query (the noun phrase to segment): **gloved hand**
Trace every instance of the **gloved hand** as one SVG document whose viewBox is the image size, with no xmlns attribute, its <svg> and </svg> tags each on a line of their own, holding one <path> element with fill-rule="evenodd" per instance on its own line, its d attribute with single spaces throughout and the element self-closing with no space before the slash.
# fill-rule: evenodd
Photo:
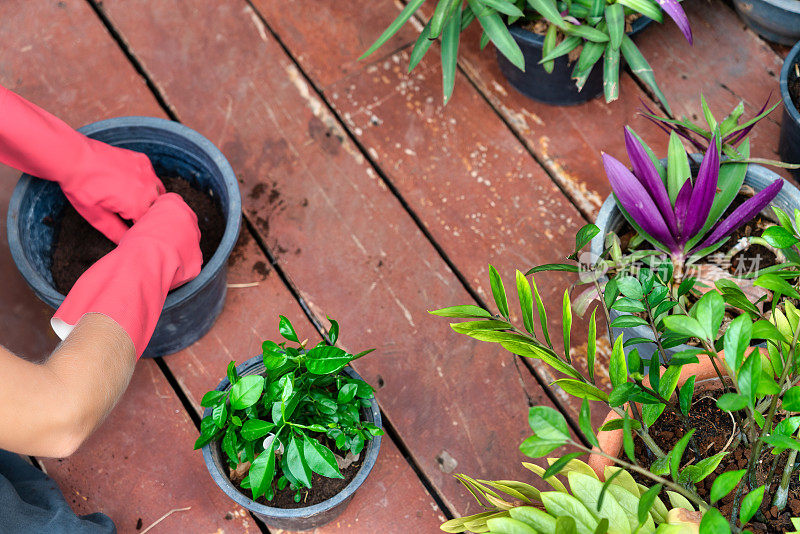
<svg viewBox="0 0 800 534">
<path fill-rule="evenodd" d="M 135 223 L 122 238 L 117 248 L 99 260 L 80 277 L 51 320 L 52 328 L 63 341 L 84 314 L 92 312 L 104 314 L 118 323 L 132 339 L 138 358 L 142 354 L 153 333 L 168 292 L 198 275 L 202 265 L 202 255 L 199 247 L 200 235 L 196 215 L 177 194 L 169 193 L 157 198 L 148 212 Z"/>
<path fill-rule="evenodd" d="M 87 221 L 117 244 L 128 228 L 122 219 L 136 221 L 142 217 L 158 196 L 166 191 L 156 175 L 147 155 L 111 146 L 82 135 L 54 116 L 0 85 L 0 161 L 42 179 L 58 182 L 69 201 Z"/>
</svg>

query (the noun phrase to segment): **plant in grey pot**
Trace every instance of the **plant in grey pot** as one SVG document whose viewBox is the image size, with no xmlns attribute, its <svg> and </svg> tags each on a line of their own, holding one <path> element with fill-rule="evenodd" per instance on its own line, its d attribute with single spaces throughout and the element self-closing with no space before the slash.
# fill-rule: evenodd
<svg viewBox="0 0 800 534">
<path fill-rule="evenodd" d="M 433 14 L 418 38 L 410 56 L 410 72 L 417 66 L 435 39 L 440 38 L 444 98 L 445 104 L 450 98 L 454 89 L 460 34 L 477 20 L 482 30 L 481 49 L 491 41 L 497 49 L 501 69 L 514 87 L 534 100 L 557 105 L 575 104 L 592 99 L 602 91 L 608 103 L 618 98 L 620 66 L 623 59 L 628 62 L 634 74 L 657 95 L 667 109 L 668 105 L 656 82 L 651 68 L 630 37 L 652 20 L 662 22 L 664 13 L 673 18 L 690 43 L 692 36 L 687 17 L 677 0 L 642 1 L 594 0 L 580 1 L 526 0 L 437 0 Z M 371 55 L 392 37 L 424 5 L 424 0 L 412 0 L 361 58 Z M 602 77 L 595 66 L 599 63 L 602 67 Z"/>
<path fill-rule="evenodd" d="M 335 346 L 321 343 L 309 350 L 300 342 L 290 321 L 281 315 L 278 331 L 295 346 L 265 340 L 262 354 L 236 367 L 234 361 L 229 364 L 226 377 L 215 389 L 205 394 L 201 402 L 206 409 L 201 424 L 201 434 L 195 444 L 195 449 L 202 448 L 207 468 L 218 486 L 233 500 L 253 513 L 271 526 L 292 531 L 313 529 L 332 521 L 343 511 L 374 465 L 378 455 L 382 431 L 380 413 L 371 388 L 347 364 L 372 350 L 353 355 Z M 331 321 L 330 339 L 335 345 L 339 329 L 337 321 Z"/>
</svg>

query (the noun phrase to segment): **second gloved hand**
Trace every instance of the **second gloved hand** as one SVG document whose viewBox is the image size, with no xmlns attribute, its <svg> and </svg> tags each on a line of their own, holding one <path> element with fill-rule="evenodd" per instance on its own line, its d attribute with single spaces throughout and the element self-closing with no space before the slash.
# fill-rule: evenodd
<svg viewBox="0 0 800 534">
<path fill-rule="evenodd" d="M 148 212 L 124 234 L 117 248 L 102 258 L 81 276 L 51 320 L 54 331 L 64 340 L 83 315 L 91 312 L 104 314 L 114 320 L 127 332 L 134 344 L 137 356 L 141 356 L 152 335 L 169 291 L 196 277 L 202 267 L 202 254 L 199 247 L 200 235 L 196 215 L 177 194 L 169 193 L 157 198 Z"/>
<path fill-rule="evenodd" d="M 87 221 L 117 244 L 128 229 L 123 220 L 137 221 L 165 189 L 155 172 L 148 157 L 144 154 L 112 146 L 84 136 L 56 117 L 0 85 L 0 161 L 42 179 L 58 182 L 69 201 Z"/>
</svg>

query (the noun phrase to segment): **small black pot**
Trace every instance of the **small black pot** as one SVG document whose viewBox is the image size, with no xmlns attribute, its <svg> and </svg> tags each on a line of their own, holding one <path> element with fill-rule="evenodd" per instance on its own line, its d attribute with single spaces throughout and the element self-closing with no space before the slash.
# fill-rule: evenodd
<svg viewBox="0 0 800 534">
<path fill-rule="evenodd" d="M 380 448 L 381 436 L 376 436 L 367 443 L 362 453 L 364 457 L 363 462 L 354 479 L 339 493 L 326 501 L 307 507 L 288 509 L 266 506 L 254 501 L 242 492 L 231 482 L 226 474 L 227 466 L 223 459 L 219 440 L 203 446 L 203 455 L 206 466 L 214 481 L 233 501 L 250 511 L 271 527 L 291 531 L 304 531 L 320 527 L 336 519 L 345 509 L 355 493 L 365 481 L 376 462 Z M 259 355 L 237 366 L 239 376 L 264 374 L 263 356 Z M 378 404 L 373 397 L 370 408 L 364 410 L 365 420 L 382 429 L 382 422 Z M 349 366 L 342 371 L 349 377 L 361 380 L 360 376 Z M 219 384 L 216 390 L 225 391 L 230 388 L 230 383 L 226 377 Z M 211 409 L 205 409 L 204 417 L 211 415 Z"/>
<path fill-rule="evenodd" d="M 539 62 L 542 58 L 544 36 L 524 29 L 519 25 L 512 25 L 508 29 L 522 51 L 525 63 L 525 71 L 520 70 L 497 50 L 497 58 L 500 70 L 514 88 L 524 95 L 538 102 L 553 105 L 563 106 L 576 105 L 590 100 L 603 93 L 602 61 L 597 62 L 580 92 L 571 76 L 574 65 L 564 56 L 555 59 L 553 72 L 548 74 Z M 632 31 L 628 34 L 632 36 L 638 33 L 653 21 L 649 18 L 641 17 L 632 22 Z"/>
<path fill-rule="evenodd" d="M 751 29 L 767 40 L 784 45 L 791 45 L 800 39 L 800 1 L 796 0 L 734 0 L 735 7 L 739 15 Z"/>
<path fill-rule="evenodd" d="M 597 258 L 603 253 L 605 236 L 610 232 L 618 232 L 625 221 L 624 217 L 616 204 L 615 198 L 611 195 L 606 200 L 602 206 L 595 222 L 600 231 L 591 243 L 591 249 L 592 258 Z M 762 213 L 771 219 L 774 217 L 770 206 L 775 206 L 793 214 L 795 209 L 800 209 L 800 190 L 785 180 L 781 190 L 772 202 Z M 766 168 L 755 164 L 750 164 L 743 183 L 753 188 L 756 192 L 760 191 L 776 180 L 783 180 L 780 176 Z M 612 333 L 615 337 L 622 333 L 625 341 L 635 338 L 642 338 L 653 339 L 652 331 L 645 326 L 622 328 L 613 328 Z M 657 350 L 655 343 L 642 343 L 635 345 L 642 360 L 649 361 Z M 688 345 L 680 345 L 664 351 L 669 355 L 685 350 L 695 348 Z M 608 311 L 611 321 L 619 317 L 620 313 L 612 309 Z M 631 348 L 625 348 L 626 355 Z M 666 159 L 661 161 L 666 165 Z"/>
<path fill-rule="evenodd" d="M 80 129 L 83 134 L 111 145 L 146 153 L 158 174 L 179 176 L 219 199 L 226 225 L 222 240 L 214 255 L 206 263 L 197 277 L 168 295 L 153 335 L 142 357 L 155 357 L 174 353 L 194 343 L 208 331 L 222 310 L 226 294 L 227 260 L 237 240 L 241 222 L 241 198 L 236 178 L 230 165 L 220 151 L 206 138 L 180 123 L 152 117 L 118 117 L 90 124 Z M 59 308 L 65 297 L 54 286 L 50 270 L 55 229 L 44 222 L 60 214 L 67 201 L 58 185 L 23 173 L 12 195 L 7 218 L 9 248 L 19 271 L 38 297 L 53 308 Z"/>
<path fill-rule="evenodd" d="M 789 92 L 789 82 L 790 74 L 795 64 L 800 63 L 800 41 L 790 51 L 782 67 L 780 79 L 780 91 L 784 106 L 779 143 L 779 153 L 781 160 L 787 163 L 800 163 L 800 113 Z M 800 169 L 790 170 L 795 179 L 800 180 Z M 800 30 L 800 22 L 798 22 L 798 30 Z"/>
</svg>

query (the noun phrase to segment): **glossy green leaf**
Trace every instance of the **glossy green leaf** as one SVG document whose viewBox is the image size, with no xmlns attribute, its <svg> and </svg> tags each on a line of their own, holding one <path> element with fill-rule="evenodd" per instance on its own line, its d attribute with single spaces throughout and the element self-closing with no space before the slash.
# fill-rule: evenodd
<svg viewBox="0 0 800 534">
<path fill-rule="evenodd" d="M 318 346 L 308 351 L 305 356 L 305 362 L 307 370 L 314 374 L 320 375 L 337 373 L 347 365 L 353 357 L 340 348 L 336 347 L 335 346 Z"/>
<path fill-rule="evenodd" d="M 568 25 L 562 17 L 556 4 L 555 0 L 527 0 L 527 1 L 531 8 L 553 24 L 563 30 L 567 29 Z"/>
<path fill-rule="evenodd" d="M 592 424 L 590 406 L 587 399 L 583 399 L 579 415 L 579 427 L 587 442 L 591 445 L 595 447 L 599 446 Z"/>
<path fill-rule="evenodd" d="M 690 429 L 675 445 L 670 453 L 670 472 L 674 480 L 678 480 L 678 472 L 683 455 L 691 437 L 694 433 L 695 429 Z"/>
<path fill-rule="evenodd" d="M 453 306 L 433 311 L 429 311 L 430 314 L 450 318 L 491 318 L 492 314 L 488 311 L 473 305 L 464 305 L 460 306 Z"/>
<path fill-rule="evenodd" d="M 625 30 L 625 16 L 623 4 L 613 3 L 606 6 L 605 11 L 605 16 L 610 38 L 610 46 L 614 49 L 619 50 Z"/>
<path fill-rule="evenodd" d="M 691 317 L 683 315 L 673 315 L 664 318 L 664 324 L 666 328 L 676 333 L 688 336 L 695 337 L 702 339 L 707 339 L 706 337 L 707 333 L 697 320 Z"/>
<path fill-rule="evenodd" d="M 297 335 L 293 326 L 289 320 L 284 316 L 280 314 L 279 327 L 279 333 L 287 340 L 295 342 L 299 342 Z"/>
<path fill-rule="evenodd" d="M 488 10 L 480 6 L 478 0 L 468 0 L 469 5 L 476 16 L 485 33 L 500 53 L 519 69 L 525 71 L 525 61 L 522 52 L 517 43 L 511 35 L 506 24 L 500 15 L 493 10 Z"/>
<path fill-rule="evenodd" d="M 740 519 L 742 524 L 746 524 L 755 514 L 760 506 L 763 499 L 763 495 L 766 488 L 762 485 L 747 494 L 742 500 L 740 512 Z"/>
<path fill-rule="evenodd" d="M 679 391 L 679 406 L 681 411 L 684 415 L 688 415 L 689 413 L 694 393 L 694 389 L 696 376 L 693 375 L 689 377 Z"/>
<path fill-rule="evenodd" d="M 530 427 L 538 437 L 542 439 L 559 440 L 569 440 L 569 428 L 566 421 L 561 413 L 553 408 L 545 406 L 534 406 L 529 409 L 528 419 Z"/>
<path fill-rule="evenodd" d="M 250 441 L 262 438 L 268 434 L 274 429 L 276 425 L 272 423 L 258 419 L 248 419 L 242 424 L 241 435 L 245 440 Z"/>
<path fill-rule="evenodd" d="M 434 41 L 430 36 L 431 25 L 429 21 L 423 29 L 415 43 L 409 58 L 409 65 L 408 72 L 410 73 L 419 63 L 428 51 L 433 43 Z"/>
<path fill-rule="evenodd" d="M 525 523 L 516 519 L 509 517 L 494 517 L 486 521 L 487 527 L 493 532 L 500 534 L 537 534 L 536 530 Z"/>
<path fill-rule="evenodd" d="M 564 349 L 564 355 L 567 361 L 571 361 L 570 353 L 571 341 L 572 314 L 571 307 L 571 303 L 568 290 L 564 291 L 562 306 L 562 334 Z"/>
<path fill-rule="evenodd" d="M 461 32 L 461 26 L 460 17 L 452 16 L 445 22 L 441 37 L 441 59 L 444 103 L 446 104 L 451 98 L 454 88 L 457 63 L 457 58 Z"/>
<path fill-rule="evenodd" d="M 496 304 L 501 315 L 509 319 L 509 312 L 506 294 L 503 282 L 498 272 L 493 265 L 489 265 L 490 277 L 490 281 L 492 293 Z"/>
<path fill-rule="evenodd" d="M 546 63 L 560 57 L 568 54 L 578 47 L 583 41 L 580 37 L 574 36 L 568 36 L 553 48 L 548 54 L 544 55 L 540 61 L 541 64 Z"/>
<path fill-rule="evenodd" d="M 237 410 L 244 409 L 255 404 L 259 399 L 263 391 L 265 382 L 263 376 L 253 375 L 242 377 L 231 389 L 230 396 L 231 407 Z"/>
<path fill-rule="evenodd" d="M 699 526 L 699 532 L 706 534 L 730 534 L 731 530 L 728 522 L 718 510 L 714 508 L 710 508 L 704 513 Z"/>
<path fill-rule="evenodd" d="M 253 496 L 253 500 L 256 500 L 259 496 L 264 495 L 271 484 L 275 473 L 275 450 L 279 441 L 277 439 L 272 441 L 269 447 L 262 452 L 252 463 L 248 474 L 251 485 L 251 489 Z"/>
<path fill-rule="evenodd" d="M 588 328 L 587 351 L 587 370 L 591 381 L 594 382 L 596 353 L 596 318 L 595 316 L 597 307 L 592 312 L 589 322 Z"/>
<path fill-rule="evenodd" d="M 620 49 L 629 66 L 634 74 L 655 94 L 666 110 L 668 114 L 672 114 L 671 109 L 666 98 L 656 83 L 652 68 L 638 49 L 629 36 L 624 34 Z M 627 5 L 634 0 L 619 0 L 623 5 Z"/>
<path fill-rule="evenodd" d="M 758 387 L 762 372 L 761 363 L 761 357 L 759 351 L 753 351 L 749 357 L 745 361 L 736 379 L 738 387 L 742 395 L 747 399 L 750 406 L 754 406 Z"/>
<path fill-rule="evenodd" d="M 800 294 L 787 282 L 785 280 L 774 274 L 762 274 L 755 280 L 754 285 L 765 288 L 777 293 L 795 298 L 800 298 Z"/>
<path fill-rule="evenodd" d="M 593 385 L 577 380 L 566 378 L 554 380 L 553 384 L 559 386 L 567 393 L 576 397 L 593 401 L 608 402 L 608 398 L 607 394 Z"/>
<path fill-rule="evenodd" d="M 531 283 L 537 307 L 539 321 L 545 341 L 549 347 L 553 348 L 550 338 L 547 323 L 547 317 L 545 308 L 537 287 L 534 276 L 531 276 Z"/>
<path fill-rule="evenodd" d="M 782 409 L 793 412 L 800 412 L 800 386 L 794 386 L 787 390 L 783 396 L 781 404 Z"/>
<path fill-rule="evenodd" d="M 518 296 L 520 304 L 523 323 L 526 330 L 530 333 L 534 334 L 533 303 L 533 297 L 530 285 L 526 277 L 518 270 L 516 272 L 516 280 Z"/>
<path fill-rule="evenodd" d="M 304 436 L 303 443 L 303 450 L 304 456 L 310 468 L 315 472 L 323 476 L 330 478 L 344 478 L 340 471 L 334 455 L 332 451 L 314 439 Z"/>
<path fill-rule="evenodd" d="M 208 392 L 202 397 L 201 402 L 201 406 L 206 407 L 213 407 L 222 402 L 226 399 L 227 395 L 227 391 L 221 391 L 213 390 Z"/>
<path fill-rule="evenodd" d="M 652 507 L 662 488 L 662 484 L 657 484 L 641 494 L 637 509 L 637 517 L 639 524 L 644 524 L 646 521 Z"/>
<path fill-rule="evenodd" d="M 558 32 L 557 26 L 553 25 L 549 25 L 545 34 L 542 51 L 542 55 L 545 56 L 549 55 L 554 49 L 557 44 Z M 541 64 L 543 68 L 548 74 L 553 72 L 554 66 L 554 59 Z"/>
<path fill-rule="evenodd" d="M 618 0 L 618 3 L 635 11 L 644 15 L 649 18 L 658 22 L 662 22 L 662 11 L 658 4 L 657 4 L 651 0 Z"/>
<path fill-rule="evenodd" d="M 561 472 L 564 467 L 571 461 L 583 455 L 583 452 L 577 452 L 565 455 L 557 459 L 547 468 L 542 476 L 545 479 L 555 475 Z"/>
<path fill-rule="evenodd" d="M 746 472 L 746 468 L 741 470 L 725 472 L 716 477 L 712 484 L 710 495 L 710 501 L 712 504 L 729 494 L 739 483 Z"/>
<path fill-rule="evenodd" d="M 619 74 L 621 53 L 619 47 L 614 47 L 610 41 L 606 45 L 603 56 L 603 85 L 605 101 L 609 103 L 618 99 L 619 95 Z"/>
<path fill-rule="evenodd" d="M 412 0 L 407 3 L 405 7 L 398 16 L 375 42 L 358 60 L 362 60 L 370 55 L 388 41 L 410 18 L 420 7 L 424 4 L 425 0 Z"/>
<path fill-rule="evenodd" d="M 628 377 L 627 363 L 623 347 L 623 335 L 620 334 L 615 340 L 609 362 L 609 377 L 613 386 L 617 387 L 628 381 Z"/>
</svg>

